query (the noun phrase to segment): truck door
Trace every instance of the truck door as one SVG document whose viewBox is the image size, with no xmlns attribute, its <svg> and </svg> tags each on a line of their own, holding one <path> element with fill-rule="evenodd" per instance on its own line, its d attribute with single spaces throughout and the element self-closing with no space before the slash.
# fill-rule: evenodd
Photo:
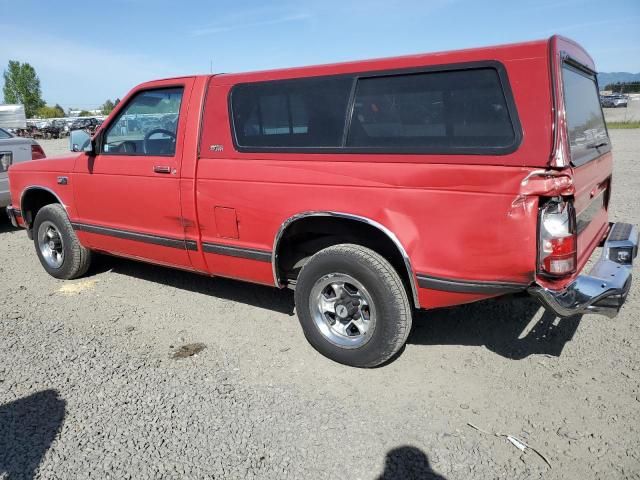
<svg viewBox="0 0 640 480">
<path fill-rule="evenodd" d="M 90 247 L 94 249 L 168 265 L 191 268 L 187 249 L 196 247 L 194 243 L 185 241 L 180 201 L 180 180 L 187 109 L 193 83 L 192 78 L 154 82 L 152 87 L 142 87 L 130 94 L 125 104 L 100 132 L 95 155 L 81 156 L 75 167 L 75 174 L 72 180 L 79 218 L 74 227 Z"/>
</svg>

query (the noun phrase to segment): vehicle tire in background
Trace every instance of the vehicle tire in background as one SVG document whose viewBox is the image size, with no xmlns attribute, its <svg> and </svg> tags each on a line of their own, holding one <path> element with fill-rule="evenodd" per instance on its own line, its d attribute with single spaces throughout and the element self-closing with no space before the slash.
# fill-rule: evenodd
<svg viewBox="0 0 640 480">
<path fill-rule="evenodd" d="M 59 204 L 51 204 L 42 208 L 36 216 L 33 227 L 33 238 L 37 254 L 44 269 L 52 276 L 59 279 L 72 279 L 80 277 L 86 273 L 91 263 L 91 251 L 81 245 L 75 233 L 64 208 Z"/>
<path fill-rule="evenodd" d="M 300 271 L 295 290 L 295 299 L 297 314 L 307 339 L 316 350 L 336 362 L 357 367 L 375 367 L 385 362 L 400 350 L 405 343 L 412 325 L 412 309 L 405 286 L 397 272 L 386 259 L 372 250 L 355 244 L 341 244 L 326 248 L 313 255 Z"/>
</svg>

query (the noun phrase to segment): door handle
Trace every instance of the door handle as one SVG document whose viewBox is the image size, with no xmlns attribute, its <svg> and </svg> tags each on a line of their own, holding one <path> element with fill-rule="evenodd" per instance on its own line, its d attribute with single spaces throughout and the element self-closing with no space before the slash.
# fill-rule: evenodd
<svg viewBox="0 0 640 480">
<path fill-rule="evenodd" d="M 155 166 L 154 165 L 153 170 L 155 173 L 166 174 L 170 174 L 172 170 L 170 166 Z"/>
</svg>

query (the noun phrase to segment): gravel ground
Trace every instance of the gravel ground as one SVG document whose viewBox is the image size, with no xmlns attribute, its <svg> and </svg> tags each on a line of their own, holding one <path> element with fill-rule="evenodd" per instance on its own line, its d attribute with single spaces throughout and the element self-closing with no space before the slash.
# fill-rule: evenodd
<svg viewBox="0 0 640 480">
<path fill-rule="evenodd" d="M 221 279 L 213 279 L 114 258 L 102 258 L 85 279 L 67 283 L 46 276 L 25 233 L 0 224 L 0 447 L 0 479 L 141 478 L 483 479 L 640 479 L 640 296 L 637 282 L 621 315 L 614 320 L 594 315 L 557 321 L 527 298 L 508 297 L 462 307 L 418 314 L 406 350 L 393 362 L 376 370 L 360 370 L 340 366 L 320 356 L 306 343 L 293 312 L 292 293 Z M 640 130 L 611 131 L 617 163 L 613 199 L 613 218 L 640 224 L 638 193 L 640 189 Z M 515 435 L 543 453 L 553 468 L 532 452 L 523 453 L 508 441 L 469 428 L 468 421 L 488 431 Z M 65 141 L 44 141 L 48 155 L 65 150 Z"/>
</svg>

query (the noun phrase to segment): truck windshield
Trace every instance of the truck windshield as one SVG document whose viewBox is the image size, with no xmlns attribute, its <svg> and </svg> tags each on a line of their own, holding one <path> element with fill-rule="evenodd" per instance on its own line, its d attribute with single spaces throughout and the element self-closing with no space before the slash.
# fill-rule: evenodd
<svg viewBox="0 0 640 480">
<path fill-rule="evenodd" d="M 610 149 L 608 136 L 602 111 L 599 100 L 599 94 L 595 78 L 587 73 L 579 70 L 566 63 L 563 67 L 563 81 L 566 118 L 571 154 L 571 160 L 574 165 L 580 165 L 596 158 Z"/>
</svg>

